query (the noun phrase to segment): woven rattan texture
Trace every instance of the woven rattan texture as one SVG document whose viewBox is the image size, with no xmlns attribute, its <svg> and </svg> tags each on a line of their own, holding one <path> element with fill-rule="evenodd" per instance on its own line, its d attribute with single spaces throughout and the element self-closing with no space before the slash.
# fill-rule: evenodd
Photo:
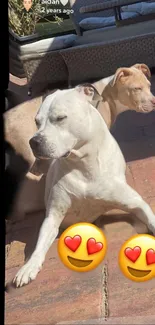
<svg viewBox="0 0 155 325">
<path fill-rule="evenodd" d="M 155 33 L 141 36 L 134 37 L 127 39 L 118 40 L 110 43 L 103 43 L 95 44 L 87 46 L 85 45 L 63 50 L 61 54 L 65 61 L 68 68 L 69 76 L 69 83 L 72 85 L 78 84 L 78 83 L 105 77 L 111 75 L 115 72 L 118 67 L 125 66 L 129 66 L 138 62 L 146 63 L 150 67 L 155 66 Z"/>
<path fill-rule="evenodd" d="M 67 68 L 62 57 L 61 56 L 58 51 L 56 52 L 52 51 L 50 52 L 49 52 L 44 55 L 37 55 L 36 53 L 36 57 L 30 58 L 23 58 L 23 64 L 28 80 L 29 85 L 33 87 L 33 84 L 41 83 L 45 86 L 49 84 L 50 83 L 55 83 L 65 81 L 69 80 L 68 79 L 68 75 Z"/>
<path fill-rule="evenodd" d="M 143 2 L 140 0 L 110 0 L 108 1 L 101 1 L 97 3 L 94 2 L 94 4 L 87 4 L 87 5 L 80 8 L 80 12 L 83 13 L 89 12 L 90 9 L 90 12 L 97 9 L 103 11 L 101 10 L 109 9 L 120 6 L 128 5 L 140 2 Z M 147 2 L 155 2 L 151 0 Z"/>
</svg>

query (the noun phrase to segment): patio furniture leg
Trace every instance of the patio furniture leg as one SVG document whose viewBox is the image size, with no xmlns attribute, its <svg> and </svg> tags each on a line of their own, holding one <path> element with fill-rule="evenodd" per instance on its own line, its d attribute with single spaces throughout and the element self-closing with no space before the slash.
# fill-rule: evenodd
<svg viewBox="0 0 155 325">
<path fill-rule="evenodd" d="M 116 9 L 118 14 L 119 20 L 122 20 L 121 12 L 120 7 L 117 7 Z"/>
<path fill-rule="evenodd" d="M 114 7 L 114 12 L 116 23 L 118 20 L 118 16 L 117 9 L 118 8 Z"/>
</svg>

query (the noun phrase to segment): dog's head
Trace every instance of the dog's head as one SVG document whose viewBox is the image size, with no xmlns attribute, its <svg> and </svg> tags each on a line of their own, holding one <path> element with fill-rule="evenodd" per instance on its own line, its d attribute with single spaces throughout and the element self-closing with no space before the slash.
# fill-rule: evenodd
<svg viewBox="0 0 155 325">
<path fill-rule="evenodd" d="M 58 90 L 45 98 L 36 117 L 36 122 L 38 129 L 37 133 L 30 139 L 30 145 L 36 158 L 45 159 L 67 157 L 73 148 L 79 149 L 84 144 L 90 141 L 92 137 L 95 122 L 92 118 L 92 114 L 95 109 L 91 104 L 96 92 L 94 88 L 90 86 L 79 86 L 75 88 L 67 90 Z"/>
<path fill-rule="evenodd" d="M 112 81 L 111 80 L 111 85 L 112 87 L 116 87 L 117 91 L 117 97 L 120 102 L 124 105 L 130 107 L 128 108 L 136 111 L 139 112 L 147 113 L 155 109 L 155 98 L 151 92 L 151 84 L 149 80 L 147 79 L 151 77 L 151 75 L 150 71 L 147 65 L 143 64 L 135 64 L 135 65 L 129 68 L 121 68 L 117 69 L 117 70 Z"/>
</svg>

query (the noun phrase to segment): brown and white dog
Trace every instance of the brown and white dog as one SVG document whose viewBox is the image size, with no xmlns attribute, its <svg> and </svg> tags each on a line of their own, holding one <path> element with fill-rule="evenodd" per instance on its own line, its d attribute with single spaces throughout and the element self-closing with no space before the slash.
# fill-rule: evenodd
<svg viewBox="0 0 155 325">
<path fill-rule="evenodd" d="M 45 209 L 44 202 L 45 176 L 49 162 L 45 161 L 36 160 L 29 145 L 29 141 L 37 130 L 37 126 L 35 120 L 36 115 L 42 102 L 42 96 L 23 103 L 4 113 L 5 133 L 5 140 L 13 150 L 14 160 L 13 168 L 11 165 L 7 168 L 17 175 L 20 168 L 20 175 L 19 180 L 21 184 L 20 189 L 17 193 L 13 210 L 11 214 L 11 218 L 16 220 L 24 218 L 26 214 Z M 119 68 L 114 75 L 100 80 L 91 85 L 96 89 L 92 102 L 104 119 L 109 129 L 114 123 L 118 115 L 122 112 L 128 110 L 132 110 L 143 113 L 148 113 L 155 109 L 155 99 L 150 89 L 151 85 L 149 79 L 151 75 L 149 68 L 144 64 L 137 64 L 129 68 Z M 87 87 L 84 84 L 85 90 L 87 92 Z M 39 169 L 39 177 L 37 175 Z M 31 172 L 29 171 L 32 166 Z"/>
</svg>

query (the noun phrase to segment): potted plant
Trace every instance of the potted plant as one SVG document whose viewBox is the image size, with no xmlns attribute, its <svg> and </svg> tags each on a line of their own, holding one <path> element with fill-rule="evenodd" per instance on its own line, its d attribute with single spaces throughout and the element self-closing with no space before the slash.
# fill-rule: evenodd
<svg viewBox="0 0 155 325">
<path fill-rule="evenodd" d="M 41 5 L 39 1 L 37 0 L 9 0 L 8 5 L 9 26 L 9 31 L 13 38 L 18 42 L 22 43 L 30 41 L 38 36 L 36 32 L 36 25 L 40 18 Z M 27 2 L 31 3 L 31 4 L 28 11 L 25 7 Z"/>
<path fill-rule="evenodd" d="M 22 63 L 20 59 L 20 46 L 35 39 L 37 39 L 38 35 L 36 32 L 36 24 L 40 17 L 40 4 L 38 0 L 29 1 L 32 5 L 30 10 L 28 12 L 24 7 L 24 0 L 9 0 L 8 3 L 9 28 L 9 58 L 10 72 L 15 75 L 19 77 L 25 77 L 25 75 Z"/>
<path fill-rule="evenodd" d="M 43 39 L 67 34 L 74 33 L 74 26 L 72 20 L 68 19 L 70 15 L 62 14 L 57 15 L 53 4 L 53 14 L 50 4 L 50 11 L 48 8 L 41 5 L 41 1 L 37 0 L 9 0 L 8 4 L 9 24 L 9 48 L 10 56 L 9 54 L 10 66 L 10 72 L 15 75 L 21 78 L 26 76 L 25 75 L 21 58 L 21 46 L 32 43 Z M 63 6 L 61 2 L 59 3 Z M 67 4 L 65 7 L 69 6 Z"/>
<path fill-rule="evenodd" d="M 75 25 L 70 15 L 72 10 L 71 10 L 69 1 L 60 0 L 58 1 L 52 0 L 49 6 L 45 4 L 43 8 L 43 1 L 35 0 L 9 0 L 9 27 L 10 67 L 9 71 L 14 75 L 21 78 L 23 77 L 27 77 L 29 94 L 35 93 L 45 88 L 50 84 L 56 85 L 61 83 L 63 84 L 68 82 L 68 73 L 66 65 L 60 53 L 62 49 L 70 46 L 74 43 L 76 36 Z"/>
</svg>

